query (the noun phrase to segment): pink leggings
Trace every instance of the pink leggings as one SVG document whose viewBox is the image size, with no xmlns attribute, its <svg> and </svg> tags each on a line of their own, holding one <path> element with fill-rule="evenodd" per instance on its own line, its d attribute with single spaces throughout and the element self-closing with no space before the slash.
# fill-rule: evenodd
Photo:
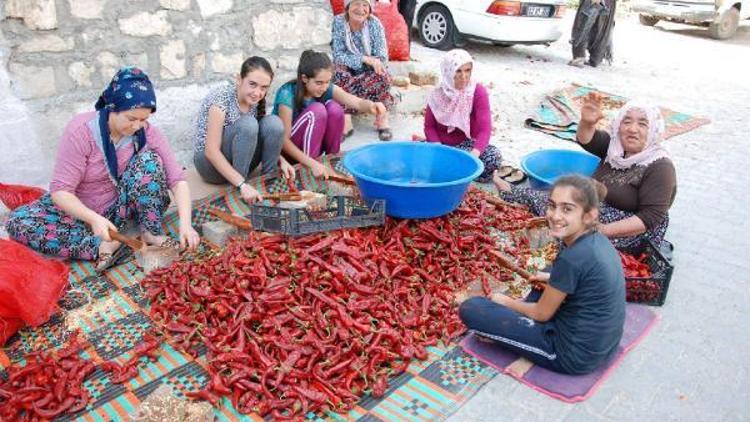
<svg viewBox="0 0 750 422">
<path fill-rule="evenodd" d="M 304 109 L 293 123 L 291 133 L 291 139 L 295 145 L 311 158 L 316 158 L 323 154 L 335 154 L 339 152 L 342 141 L 344 122 L 344 110 L 336 101 L 330 100 L 324 104 L 319 102 L 312 103 Z"/>
</svg>

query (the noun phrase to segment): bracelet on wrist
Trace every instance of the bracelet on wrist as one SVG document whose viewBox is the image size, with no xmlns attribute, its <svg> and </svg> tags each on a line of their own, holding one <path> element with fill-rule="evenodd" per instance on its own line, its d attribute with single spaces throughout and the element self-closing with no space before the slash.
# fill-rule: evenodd
<svg viewBox="0 0 750 422">
<path fill-rule="evenodd" d="M 244 179 L 241 183 L 236 186 L 238 190 L 240 190 L 242 186 L 246 184 L 246 182 Z"/>
</svg>

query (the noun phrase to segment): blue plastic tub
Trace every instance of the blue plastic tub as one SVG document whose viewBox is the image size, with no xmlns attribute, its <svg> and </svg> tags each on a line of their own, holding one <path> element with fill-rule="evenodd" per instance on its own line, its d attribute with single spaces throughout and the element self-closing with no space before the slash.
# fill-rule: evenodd
<svg viewBox="0 0 750 422">
<path fill-rule="evenodd" d="M 393 217 L 406 218 L 433 218 L 449 213 L 459 205 L 469 185 L 483 170 L 482 162 L 470 154 L 459 149 L 435 143 L 409 142 L 388 142 L 368 145 L 351 151 L 344 156 L 343 164 L 355 179 L 363 197 L 367 200 L 382 199 L 386 201 L 386 214 Z"/>
<path fill-rule="evenodd" d="M 559 177 L 569 174 L 579 174 L 587 176 L 591 176 L 599 164 L 600 158 L 584 151 L 567 150 L 557 149 L 550 149 L 537 151 L 526 155 L 521 161 L 521 167 L 528 176 L 531 187 L 540 190 L 545 190 L 550 188 Z"/>
</svg>

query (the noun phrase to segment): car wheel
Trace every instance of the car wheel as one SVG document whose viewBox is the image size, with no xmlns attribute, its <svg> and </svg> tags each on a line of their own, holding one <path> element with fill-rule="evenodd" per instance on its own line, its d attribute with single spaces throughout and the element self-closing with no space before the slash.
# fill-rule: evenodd
<svg viewBox="0 0 750 422">
<path fill-rule="evenodd" d="M 711 37 L 720 40 L 727 39 L 733 36 L 736 31 L 739 24 L 739 12 L 735 7 L 731 7 L 719 16 L 717 20 L 711 23 L 709 30 Z"/>
<path fill-rule="evenodd" d="M 431 5 L 421 14 L 419 22 L 419 33 L 423 43 L 428 47 L 443 50 L 447 50 L 453 47 L 454 43 L 454 38 L 456 30 L 450 13 L 446 8 L 440 5 Z"/>
<path fill-rule="evenodd" d="M 641 25 L 648 26 L 652 26 L 656 25 L 659 21 L 660 19 L 656 17 L 647 15 L 640 14 L 639 17 L 639 21 Z"/>
</svg>

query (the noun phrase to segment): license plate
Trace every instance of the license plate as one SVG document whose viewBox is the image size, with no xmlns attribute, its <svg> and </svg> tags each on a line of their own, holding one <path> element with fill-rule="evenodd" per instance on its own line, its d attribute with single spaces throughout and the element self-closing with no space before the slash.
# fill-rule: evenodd
<svg viewBox="0 0 750 422">
<path fill-rule="evenodd" d="M 527 6 L 526 11 L 526 15 L 530 17 L 548 17 L 549 15 L 549 7 L 547 6 Z"/>
</svg>

